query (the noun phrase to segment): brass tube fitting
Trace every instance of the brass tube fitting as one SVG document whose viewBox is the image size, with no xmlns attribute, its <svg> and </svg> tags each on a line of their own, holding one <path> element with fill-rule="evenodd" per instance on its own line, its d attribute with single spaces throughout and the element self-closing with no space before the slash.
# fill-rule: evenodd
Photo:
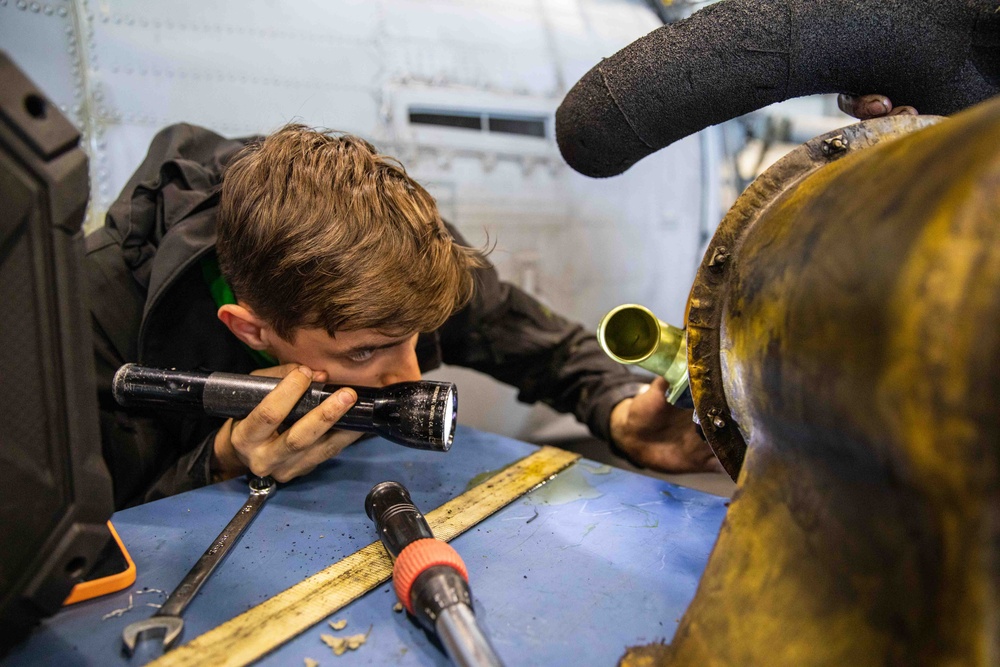
<svg viewBox="0 0 1000 667">
<path fill-rule="evenodd" d="M 646 307 L 636 304 L 625 304 L 612 309 L 599 323 L 597 335 L 600 346 L 611 358 L 620 363 L 635 365 L 664 377 L 671 386 L 666 399 L 673 405 L 688 386 L 686 331 L 661 321 Z"/>
</svg>

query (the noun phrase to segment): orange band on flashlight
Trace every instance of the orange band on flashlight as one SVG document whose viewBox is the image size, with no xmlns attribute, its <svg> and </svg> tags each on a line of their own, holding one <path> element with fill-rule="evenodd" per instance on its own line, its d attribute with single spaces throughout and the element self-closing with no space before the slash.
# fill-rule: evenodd
<svg viewBox="0 0 1000 667">
<path fill-rule="evenodd" d="M 440 565 L 451 566 L 468 582 L 467 568 L 459 555 L 449 544 L 435 538 L 424 538 L 415 541 L 406 546 L 396 559 L 393 570 L 393 580 L 395 591 L 399 600 L 409 612 L 413 613 L 410 597 L 411 587 L 418 576 L 429 568 Z"/>
</svg>

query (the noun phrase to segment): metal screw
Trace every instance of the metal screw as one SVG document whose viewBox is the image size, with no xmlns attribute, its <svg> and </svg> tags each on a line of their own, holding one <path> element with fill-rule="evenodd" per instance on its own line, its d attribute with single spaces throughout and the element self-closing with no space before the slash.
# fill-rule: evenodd
<svg viewBox="0 0 1000 667">
<path fill-rule="evenodd" d="M 845 152 L 848 150 L 849 146 L 848 140 L 842 135 L 837 135 L 823 141 L 821 148 L 822 153 L 827 157 L 831 157 Z"/>
<path fill-rule="evenodd" d="M 727 262 L 730 257 L 728 250 L 725 246 L 719 246 L 715 251 L 709 263 L 709 267 L 720 268 Z"/>
</svg>

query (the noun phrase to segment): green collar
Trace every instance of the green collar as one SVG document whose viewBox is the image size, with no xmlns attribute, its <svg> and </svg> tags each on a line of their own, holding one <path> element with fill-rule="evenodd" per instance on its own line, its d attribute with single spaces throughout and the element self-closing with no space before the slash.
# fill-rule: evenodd
<svg viewBox="0 0 1000 667">
<path fill-rule="evenodd" d="M 221 273 L 217 257 L 213 254 L 208 254 L 201 261 L 201 266 L 204 279 L 208 286 L 216 306 L 220 307 L 226 304 L 237 304 L 234 292 Z M 251 348 L 244 343 L 243 345 L 260 368 L 279 365 L 278 360 L 271 355 L 264 351 Z"/>
</svg>

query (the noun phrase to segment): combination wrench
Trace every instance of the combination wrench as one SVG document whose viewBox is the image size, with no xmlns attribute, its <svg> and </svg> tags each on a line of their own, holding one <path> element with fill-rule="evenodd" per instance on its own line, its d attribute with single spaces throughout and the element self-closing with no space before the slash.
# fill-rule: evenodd
<svg viewBox="0 0 1000 667">
<path fill-rule="evenodd" d="M 163 651 L 167 651 L 179 637 L 183 628 L 182 614 L 204 583 L 226 556 L 277 486 L 271 477 L 250 476 L 249 481 L 250 494 L 246 502 L 165 601 L 159 610 L 150 618 L 132 623 L 125 628 L 122 635 L 125 648 L 129 656 L 133 653 L 140 636 L 144 639 L 162 636 Z"/>
</svg>

